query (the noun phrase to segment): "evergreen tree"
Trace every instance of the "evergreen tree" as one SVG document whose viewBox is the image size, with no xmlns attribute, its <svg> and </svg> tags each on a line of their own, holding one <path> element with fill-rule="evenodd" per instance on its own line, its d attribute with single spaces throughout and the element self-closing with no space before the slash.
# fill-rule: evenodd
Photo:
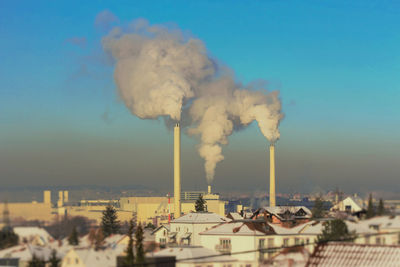
<svg viewBox="0 0 400 267">
<path fill-rule="evenodd" d="M 4 227 L 0 232 L 0 250 L 3 249 L 17 245 L 19 240 L 19 236 L 16 234 L 15 233 L 12 228 L 8 227 Z"/>
<path fill-rule="evenodd" d="M 31 267 L 45 267 L 45 261 L 39 258 L 34 254 L 33 253 L 32 259 L 29 261 L 28 266 Z"/>
<path fill-rule="evenodd" d="M 124 266 L 129 267 L 134 266 L 135 260 L 133 249 L 133 237 L 134 223 L 132 219 L 130 222 L 128 233 L 129 239 L 128 245 L 126 251 L 126 256 L 124 260 Z"/>
<path fill-rule="evenodd" d="M 371 218 L 375 216 L 375 212 L 373 204 L 372 195 L 371 193 L 369 196 L 369 198 L 368 205 L 366 215 L 366 219 Z"/>
<path fill-rule="evenodd" d="M 115 234 L 119 233 L 120 227 L 120 223 L 117 219 L 117 216 L 115 208 L 109 204 L 103 212 L 103 215 L 101 225 L 102 231 L 105 237 L 107 237 L 113 234 Z"/>
<path fill-rule="evenodd" d="M 68 240 L 69 244 L 74 246 L 79 245 L 79 238 L 77 230 L 75 226 L 72 229 L 72 231 L 69 237 L 68 236 Z"/>
<path fill-rule="evenodd" d="M 349 241 L 349 242 L 354 240 L 356 236 L 353 232 L 349 232 L 346 224 L 343 220 L 337 219 L 333 219 L 335 220 L 326 221 L 322 232 L 317 238 L 318 243 L 321 243 L 331 241 Z"/>
<path fill-rule="evenodd" d="M 384 199 L 380 198 L 377 212 L 377 215 L 381 216 L 385 214 L 386 213 L 383 200 Z"/>
<path fill-rule="evenodd" d="M 202 212 L 206 211 L 205 205 L 206 201 L 204 200 L 202 195 L 201 194 L 197 200 L 196 200 L 195 204 L 195 208 L 196 212 Z"/>
<path fill-rule="evenodd" d="M 51 254 L 51 258 L 50 256 L 49 261 L 50 267 L 59 267 L 60 265 L 61 259 L 57 257 L 57 253 L 56 250 L 53 249 Z"/>
<path fill-rule="evenodd" d="M 135 240 L 136 258 L 136 262 L 137 266 L 142 266 L 145 262 L 144 250 L 143 245 L 144 235 L 142 227 L 140 223 L 136 230 L 135 235 Z"/>
<path fill-rule="evenodd" d="M 321 197 L 317 197 L 314 202 L 314 205 L 312 209 L 312 218 L 315 219 L 322 218 L 324 217 L 325 211 L 323 207 L 324 202 L 322 198 Z"/>
</svg>

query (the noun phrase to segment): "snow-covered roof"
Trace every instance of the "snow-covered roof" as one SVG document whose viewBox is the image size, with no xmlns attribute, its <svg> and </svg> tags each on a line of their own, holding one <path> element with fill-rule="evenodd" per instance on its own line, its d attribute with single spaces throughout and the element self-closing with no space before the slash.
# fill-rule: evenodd
<svg viewBox="0 0 400 267">
<path fill-rule="evenodd" d="M 198 212 L 196 213 L 192 212 L 171 221 L 171 223 L 190 223 L 194 224 L 211 223 L 222 223 L 230 221 L 230 219 L 221 216 L 215 213 L 207 212 Z"/>
<path fill-rule="evenodd" d="M 282 214 L 288 211 L 293 214 L 295 214 L 301 210 L 302 209 L 306 214 L 306 216 L 311 216 L 312 214 L 312 213 L 307 207 L 303 206 L 276 206 L 274 207 L 266 206 L 261 209 L 264 210 L 270 213 L 271 214 L 277 215 Z"/>
<path fill-rule="evenodd" d="M 361 266 L 365 267 L 386 266 L 399 266 L 400 258 L 400 246 L 390 246 L 372 245 L 358 244 L 346 242 L 342 243 L 334 242 L 328 242 L 330 243 L 321 244 L 317 246 L 313 254 L 309 259 L 306 266 Z"/>
<path fill-rule="evenodd" d="M 170 230 L 170 225 L 166 224 L 163 224 L 161 225 L 155 229 L 153 230 L 151 234 L 153 235 L 157 232 L 162 229 L 166 229 L 168 233 Z"/>
<path fill-rule="evenodd" d="M 172 247 L 174 248 L 169 248 L 162 250 L 158 252 L 146 254 L 148 255 L 146 256 L 155 257 L 175 256 L 177 261 L 184 263 L 201 263 L 224 262 L 233 262 L 238 260 L 228 255 L 222 255 L 213 250 L 202 247 Z"/>
<path fill-rule="evenodd" d="M 116 244 L 125 237 L 125 235 L 119 234 L 113 234 L 104 239 L 104 245 L 107 246 L 112 246 Z"/>
<path fill-rule="evenodd" d="M 324 227 L 323 222 L 313 221 L 311 221 L 300 225 L 290 229 L 300 234 L 309 235 L 317 235 L 321 234 Z M 360 223 L 356 223 L 349 221 L 344 221 L 346 224 L 349 231 L 349 232 L 353 232 L 353 231 L 357 234 L 372 234 L 376 233 L 376 231 L 372 229 L 371 229 L 365 225 Z"/>
<path fill-rule="evenodd" d="M 384 229 L 400 229 L 400 216 L 380 216 L 376 217 L 373 217 L 373 218 L 362 221 L 359 223 L 367 225 L 368 227 L 374 225 L 378 225 L 381 230 Z"/>
<path fill-rule="evenodd" d="M 302 229 L 299 227 L 303 225 L 302 223 L 302 225 L 291 228 L 283 227 L 279 225 L 275 224 L 269 224 L 269 226 L 273 228 L 274 232 L 279 235 L 288 235 L 297 234 L 300 229 Z"/>
<path fill-rule="evenodd" d="M 231 221 L 233 222 L 224 223 L 207 230 L 200 233 L 200 235 L 248 235 L 253 236 L 257 235 L 260 236 L 268 234 L 274 234 L 274 231 L 268 223 L 262 222 L 251 221 L 245 222 L 239 222 Z"/>
<path fill-rule="evenodd" d="M 21 262 L 22 261 L 30 261 L 35 253 L 38 258 L 42 259 L 47 260 L 50 258 L 52 250 L 50 247 L 34 246 L 27 244 L 22 244 L 24 245 L 19 245 L 5 249 L 1 250 L 0 253 L 0 258 L 19 258 Z"/>
<path fill-rule="evenodd" d="M 44 228 L 36 227 L 14 227 L 13 229 L 15 233 L 19 236 L 21 242 L 25 239 L 28 243 L 32 238 L 34 238 L 38 237 L 43 243 L 44 244 L 46 244 L 54 239 Z"/>
<path fill-rule="evenodd" d="M 72 259 L 73 262 L 77 256 L 84 266 L 95 266 L 112 267 L 116 267 L 116 258 L 120 252 L 110 248 L 102 250 L 97 251 L 92 248 L 73 248 L 66 254 L 63 260 L 68 262 L 68 258 Z"/>
</svg>

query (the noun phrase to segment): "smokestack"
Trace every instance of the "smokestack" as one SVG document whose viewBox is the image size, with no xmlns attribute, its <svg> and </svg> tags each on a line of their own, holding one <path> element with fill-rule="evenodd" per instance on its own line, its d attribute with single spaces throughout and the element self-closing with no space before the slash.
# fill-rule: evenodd
<svg viewBox="0 0 400 267">
<path fill-rule="evenodd" d="M 208 185 L 208 194 L 211 194 L 211 185 Z"/>
<path fill-rule="evenodd" d="M 59 191 L 58 194 L 59 192 L 58 196 L 59 194 L 57 205 L 59 207 L 63 207 L 64 203 L 63 196 L 63 191 Z"/>
<path fill-rule="evenodd" d="M 180 162 L 181 158 L 180 153 L 181 152 L 180 145 L 180 127 L 179 123 L 177 123 L 174 128 L 174 218 L 176 218 L 180 217 L 181 213 L 181 203 L 180 199 L 181 191 L 181 173 L 180 175 L 181 169 Z"/>
<path fill-rule="evenodd" d="M 275 185 L 275 147 L 274 143 L 271 143 L 270 146 L 270 196 L 269 194 L 270 200 L 270 207 L 275 207 L 276 205 Z"/>
<path fill-rule="evenodd" d="M 49 190 L 45 190 L 43 193 L 43 202 L 47 204 L 51 204 L 51 191 Z"/>
<path fill-rule="evenodd" d="M 63 190 L 64 198 L 63 201 L 64 199 L 64 203 L 65 203 L 69 202 L 69 191 L 65 190 L 64 192 Z"/>
</svg>

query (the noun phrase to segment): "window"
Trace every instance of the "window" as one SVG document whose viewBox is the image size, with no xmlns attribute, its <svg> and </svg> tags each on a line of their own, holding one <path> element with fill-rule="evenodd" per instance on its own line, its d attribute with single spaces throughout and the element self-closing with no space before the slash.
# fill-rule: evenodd
<svg viewBox="0 0 400 267">
<path fill-rule="evenodd" d="M 370 238 L 371 237 L 367 236 L 365 238 L 365 244 L 369 244 L 370 242 Z"/>
<path fill-rule="evenodd" d="M 259 239 L 259 248 L 264 248 L 265 246 L 265 239 Z"/>
<path fill-rule="evenodd" d="M 310 242 L 309 238 L 306 238 L 306 244 L 309 244 Z"/>
<path fill-rule="evenodd" d="M 231 240 L 229 239 L 220 239 L 220 244 L 223 249 L 229 249 L 231 246 Z"/>
<path fill-rule="evenodd" d="M 283 246 L 286 247 L 290 246 L 289 245 L 289 238 L 284 238 L 283 242 Z"/>
<path fill-rule="evenodd" d="M 376 244 L 381 244 L 381 240 L 378 236 L 376 239 Z"/>
<path fill-rule="evenodd" d="M 300 238 L 295 238 L 295 245 L 300 245 Z"/>
</svg>

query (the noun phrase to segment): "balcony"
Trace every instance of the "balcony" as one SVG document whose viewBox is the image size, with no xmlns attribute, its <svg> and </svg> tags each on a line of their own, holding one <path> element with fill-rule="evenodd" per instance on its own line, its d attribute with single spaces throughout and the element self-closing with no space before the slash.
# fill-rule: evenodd
<svg viewBox="0 0 400 267">
<path fill-rule="evenodd" d="M 224 254 L 228 254 L 231 253 L 231 244 L 227 244 L 221 245 L 222 244 L 218 244 L 215 246 L 215 250 L 219 252 Z"/>
</svg>

